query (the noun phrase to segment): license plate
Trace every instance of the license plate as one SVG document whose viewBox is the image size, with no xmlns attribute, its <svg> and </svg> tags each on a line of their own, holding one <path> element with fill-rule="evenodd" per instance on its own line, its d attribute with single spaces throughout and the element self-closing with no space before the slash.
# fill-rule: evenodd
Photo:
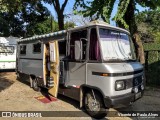
<svg viewBox="0 0 160 120">
<path fill-rule="evenodd" d="M 139 93 L 135 94 L 135 100 L 141 97 L 142 96 L 140 91 Z"/>
</svg>

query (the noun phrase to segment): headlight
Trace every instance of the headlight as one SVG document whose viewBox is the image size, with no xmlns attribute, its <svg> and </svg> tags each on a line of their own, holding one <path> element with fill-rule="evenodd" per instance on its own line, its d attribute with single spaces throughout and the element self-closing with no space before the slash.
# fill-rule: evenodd
<svg viewBox="0 0 160 120">
<path fill-rule="evenodd" d="M 122 90 L 126 88 L 125 81 L 121 80 L 122 81 L 116 81 L 115 84 L 115 90 L 117 91 Z"/>
</svg>

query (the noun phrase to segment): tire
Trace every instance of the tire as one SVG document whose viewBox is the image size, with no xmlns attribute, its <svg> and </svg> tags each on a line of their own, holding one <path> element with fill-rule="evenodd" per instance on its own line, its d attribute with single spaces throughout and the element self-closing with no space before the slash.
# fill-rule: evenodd
<svg viewBox="0 0 160 120">
<path fill-rule="evenodd" d="M 32 79 L 32 87 L 34 90 L 39 92 L 41 90 L 39 86 L 38 85 L 38 79 L 36 78 L 34 79 Z"/>
<path fill-rule="evenodd" d="M 20 73 L 17 72 L 17 78 L 15 79 L 20 80 L 21 80 Z"/>
<path fill-rule="evenodd" d="M 107 110 L 109 110 L 105 108 L 102 97 L 100 96 L 98 92 L 94 92 L 94 96 L 93 96 L 92 92 L 87 92 L 85 95 L 84 101 L 84 105 L 87 112 L 90 116 L 97 119 L 101 119 L 105 117 L 107 114 Z M 95 101 L 94 97 L 95 95 L 96 100 L 96 104 Z"/>
</svg>

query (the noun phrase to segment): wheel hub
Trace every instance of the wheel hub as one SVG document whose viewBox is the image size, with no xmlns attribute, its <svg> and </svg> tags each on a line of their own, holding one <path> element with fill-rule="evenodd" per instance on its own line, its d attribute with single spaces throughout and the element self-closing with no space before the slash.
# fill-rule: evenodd
<svg viewBox="0 0 160 120">
<path fill-rule="evenodd" d="M 100 108 L 99 104 L 96 102 L 97 101 L 92 98 L 91 98 L 89 99 L 88 100 L 88 106 L 91 111 L 99 111 L 100 109 Z"/>
</svg>

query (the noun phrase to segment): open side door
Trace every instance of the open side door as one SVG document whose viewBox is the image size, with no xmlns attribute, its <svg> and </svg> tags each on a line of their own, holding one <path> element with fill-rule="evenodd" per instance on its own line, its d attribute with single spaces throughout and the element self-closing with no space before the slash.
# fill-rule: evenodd
<svg viewBox="0 0 160 120">
<path fill-rule="evenodd" d="M 55 97 L 57 97 L 58 93 L 59 81 L 59 52 L 58 45 L 58 41 L 52 41 L 54 42 L 49 42 L 50 61 L 50 78 L 53 78 L 53 87 L 49 89 L 49 90 L 48 92 Z"/>
</svg>

